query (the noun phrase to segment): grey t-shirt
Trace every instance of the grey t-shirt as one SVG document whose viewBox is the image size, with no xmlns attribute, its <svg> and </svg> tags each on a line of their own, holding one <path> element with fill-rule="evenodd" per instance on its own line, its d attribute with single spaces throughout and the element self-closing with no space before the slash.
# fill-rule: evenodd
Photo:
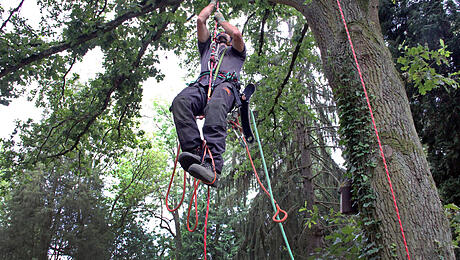
<svg viewBox="0 0 460 260">
<path fill-rule="evenodd" d="M 231 73 L 235 72 L 239 79 L 240 73 L 246 57 L 246 47 L 242 53 L 232 47 L 234 46 L 228 46 L 221 64 L 219 71 L 225 73 L 229 72 Z M 209 37 L 207 41 L 203 43 L 198 40 L 198 47 L 200 55 L 201 70 L 200 74 L 204 72 L 209 71 L 209 62 L 211 54 L 211 37 Z M 207 75 L 200 78 L 199 82 L 205 86 L 209 84 L 209 76 Z M 224 50 L 225 49 L 221 48 L 217 57 L 216 58 L 217 62 L 218 62 Z M 219 84 L 222 83 L 223 79 L 217 79 L 215 84 Z"/>
</svg>

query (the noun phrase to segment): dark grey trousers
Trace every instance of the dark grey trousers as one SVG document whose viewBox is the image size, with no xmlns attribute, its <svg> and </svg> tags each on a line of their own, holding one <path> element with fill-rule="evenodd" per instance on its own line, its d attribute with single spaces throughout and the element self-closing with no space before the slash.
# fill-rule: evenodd
<svg viewBox="0 0 460 260">
<path fill-rule="evenodd" d="M 203 128 L 203 135 L 208 147 L 212 153 L 217 171 L 221 172 L 223 165 L 223 160 L 222 155 L 225 150 L 225 141 L 227 134 L 227 115 L 232 109 L 235 102 L 235 98 L 232 90 L 233 86 L 231 83 L 225 82 L 215 87 L 209 102 L 207 100 L 206 88 L 201 86 L 197 83 L 187 87 L 178 94 L 173 101 L 171 108 L 173 115 L 177 133 L 182 150 L 190 152 L 202 146 L 202 142 L 195 117 L 201 115 L 205 114 L 205 120 Z"/>
</svg>

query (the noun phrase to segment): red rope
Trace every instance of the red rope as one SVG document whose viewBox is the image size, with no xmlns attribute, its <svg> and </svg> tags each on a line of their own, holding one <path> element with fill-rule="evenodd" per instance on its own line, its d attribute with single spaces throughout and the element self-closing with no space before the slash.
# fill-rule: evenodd
<svg viewBox="0 0 460 260">
<path fill-rule="evenodd" d="M 207 204 L 205 220 L 204 229 L 204 259 L 206 260 L 207 258 L 207 242 L 206 244 L 207 238 L 207 229 L 208 215 L 209 211 L 210 197 L 210 188 L 208 185 L 207 198 Z"/>
<path fill-rule="evenodd" d="M 194 190 L 189 204 L 187 218 L 187 227 L 188 231 L 193 232 L 196 230 L 198 222 L 198 218 L 197 199 L 197 191 L 200 180 L 194 179 Z M 190 213 L 193 201 L 195 202 L 195 224 L 192 230 L 190 227 L 190 220 L 189 222 Z"/>
<path fill-rule="evenodd" d="M 173 212 L 177 210 L 181 205 L 183 202 L 185 196 L 186 182 L 186 173 L 184 170 L 184 176 L 183 191 L 181 199 L 179 203 L 176 208 L 171 209 L 168 204 L 168 200 L 170 191 L 174 177 L 176 169 L 178 159 L 180 151 L 180 144 L 179 142 L 178 146 L 175 160 L 173 172 L 171 176 L 167 192 L 165 198 L 165 202 L 167 209 L 169 212 Z"/>
<path fill-rule="evenodd" d="M 349 32 L 342 8 L 340 4 L 340 0 L 337 0 L 338 8 L 339 8 L 342 19 L 347 35 L 349 43 L 350 44 L 354 59 L 365 95 L 370 114 L 372 121 L 381 155 L 386 173 L 387 178 L 391 192 L 397 217 L 399 222 L 399 225 L 403 240 L 406 252 L 407 258 L 410 260 L 410 256 L 406 240 L 405 235 L 400 216 L 396 198 L 390 176 L 385 157 L 380 139 L 374 117 L 373 112 L 367 92 L 367 90 L 363 78 L 354 48 Z"/>
</svg>

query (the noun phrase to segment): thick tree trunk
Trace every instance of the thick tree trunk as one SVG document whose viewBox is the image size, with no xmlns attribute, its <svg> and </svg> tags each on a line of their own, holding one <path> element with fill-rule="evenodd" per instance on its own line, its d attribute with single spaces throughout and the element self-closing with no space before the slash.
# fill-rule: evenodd
<svg viewBox="0 0 460 260">
<path fill-rule="evenodd" d="M 387 158 L 387 162 L 393 185 L 410 254 L 412 259 L 437 259 L 440 255 L 447 259 L 454 259 L 449 226 L 446 218 L 420 142 L 415 129 L 403 83 L 396 70 L 390 53 L 384 43 L 378 20 L 378 0 L 342 0 L 341 4 L 343 9 L 368 91 L 373 98 L 372 103 L 376 122 Z M 336 94 L 342 86 L 348 86 L 360 79 L 356 75 L 352 75 L 352 83 L 348 82 L 350 68 L 355 67 L 345 30 L 342 22 L 336 0 L 313 0 L 310 4 L 305 6 L 302 1 L 279 0 L 275 2 L 291 5 L 303 13 L 308 21 L 321 52 L 325 74 Z M 391 259 L 393 254 L 397 254 L 399 260 L 405 258 L 405 250 L 388 183 L 381 158 L 377 152 L 373 154 L 377 166 L 371 172 L 371 185 L 375 192 L 375 212 L 373 217 L 380 221 L 379 231 L 382 236 L 377 242 L 384 248 L 378 252 L 383 259 Z"/>
</svg>

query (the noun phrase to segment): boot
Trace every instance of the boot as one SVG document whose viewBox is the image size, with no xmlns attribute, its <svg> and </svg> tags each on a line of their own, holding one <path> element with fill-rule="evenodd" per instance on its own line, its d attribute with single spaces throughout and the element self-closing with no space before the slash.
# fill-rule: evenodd
<svg viewBox="0 0 460 260">
<path fill-rule="evenodd" d="M 220 175 L 219 171 L 214 172 L 211 162 L 207 161 L 206 159 L 203 163 L 199 164 L 192 164 L 189 168 L 189 173 L 194 177 L 201 180 L 206 184 L 216 188 L 218 187 L 218 180 Z M 216 178 L 213 184 L 207 184 L 213 182 L 214 178 L 215 176 Z"/>
<path fill-rule="evenodd" d="M 200 148 L 196 148 L 190 152 L 183 152 L 179 155 L 178 160 L 181 166 L 184 170 L 188 172 L 191 165 L 194 164 L 201 164 L 202 160 L 202 155 L 203 157 L 202 151 Z"/>
</svg>

